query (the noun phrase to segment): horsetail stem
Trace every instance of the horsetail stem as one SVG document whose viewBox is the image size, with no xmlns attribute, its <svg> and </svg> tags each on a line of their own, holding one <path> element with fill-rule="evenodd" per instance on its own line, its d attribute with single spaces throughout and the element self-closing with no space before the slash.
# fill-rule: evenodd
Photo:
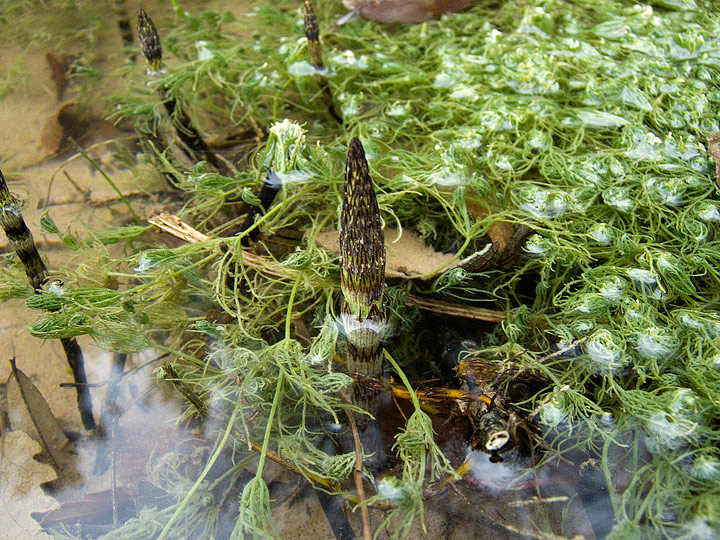
<svg viewBox="0 0 720 540">
<path fill-rule="evenodd" d="M 304 30 L 307 40 L 307 45 L 311 63 L 316 69 L 321 70 L 324 68 L 322 57 L 322 50 L 319 38 L 319 25 L 311 0 L 305 0 L 303 8 L 304 18 Z"/>
<path fill-rule="evenodd" d="M 343 124 L 342 119 L 335 109 L 333 95 L 330 89 L 327 78 L 321 72 L 325 70 L 322 55 L 322 48 L 320 40 L 320 33 L 318 20 L 311 0 L 305 0 L 303 7 L 304 19 L 304 31 L 307 41 L 307 46 L 311 64 L 315 69 L 314 79 L 321 89 L 323 101 L 330 114 L 338 123 Z"/>
<path fill-rule="evenodd" d="M 41 258 L 35 245 L 33 237 L 22 216 L 20 204 L 10 192 L 4 177 L 0 171 L 0 224 L 4 230 L 10 246 L 18 256 L 23 265 L 30 283 L 35 291 L 39 292 L 48 275 L 47 267 Z"/>
<path fill-rule="evenodd" d="M 345 300 L 342 314 L 348 343 L 348 367 L 350 371 L 370 376 L 380 375 L 382 364 L 382 333 L 386 318 L 383 302 L 385 263 L 386 259 L 383 234 L 378 205 L 364 150 L 359 140 L 355 137 L 350 144 L 346 162 L 344 192 L 340 229 L 340 261 L 341 287 Z"/>
<path fill-rule="evenodd" d="M 240 230 L 242 232 L 251 228 L 254 223 L 257 216 L 260 212 L 267 212 L 274 200 L 276 195 L 282 186 L 282 181 L 275 172 L 269 171 L 257 195 L 260 202 L 260 207 L 252 205 L 249 209 Z M 241 240 L 242 245 L 248 247 L 253 245 L 257 240 L 260 235 L 260 228 L 253 229 L 245 236 Z"/>
<path fill-rule="evenodd" d="M 22 216 L 21 205 L 10 192 L 2 172 L 0 170 L 0 224 L 5 232 L 10 246 L 16 253 L 23 265 L 29 281 L 36 294 L 42 293 L 42 286 L 48 277 L 48 270 L 37 249 L 33 237 Z M 84 427 L 88 430 L 94 430 L 96 426 L 93 416 L 91 396 L 87 384 L 87 379 L 84 367 L 84 359 L 80 347 L 75 338 L 61 338 L 61 342 L 68 363 L 71 367 L 76 385 L 77 399 L 79 410 Z"/>
<path fill-rule="evenodd" d="M 173 97 L 167 95 L 166 87 L 159 85 L 158 92 L 165 108 L 175 128 L 180 139 L 190 151 L 209 162 L 223 175 L 230 175 L 231 171 L 227 164 L 215 153 L 209 149 L 202 137 L 183 108 L 178 106 L 177 100 Z M 161 40 L 154 24 L 143 8 L 139 8 L 138 13 L 138 20 L 137 24 L 138 40 L 140 48 L 147 61 L 151 71 L 155 73 L 163 69 Z"/>
<path fill-rule="evenodd" d="M 195 407 L 197 414 L 201 417 L 206 417 L 208 413 L 207 407 L 203 401 L 181 378 L 171 364 L 167 363 L 163 363 L 161 367 L 167 378 L 184 397 Z"/>
</svg>

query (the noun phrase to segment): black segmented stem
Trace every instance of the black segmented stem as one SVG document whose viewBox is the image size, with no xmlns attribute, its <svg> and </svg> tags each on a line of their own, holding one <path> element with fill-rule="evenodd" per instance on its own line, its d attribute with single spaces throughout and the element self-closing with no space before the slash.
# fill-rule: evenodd
<svg viewBox="0 0 720 540">
<path fill-rule="evenodd" d="M 84 357 L 79 344 L 75 337 L 60 339 L 68 363 L 73 373 L 73 377 L 76 384 L 77 401 L 80 414 L 83 425 L 87 430 L 96 430 L 96 426 L 92 411 L 92 400 L 89 388 L 87 385 L 87 378 L 84 366 Z"/>
<path fill-rule="evenodd" d="M 123 47 L 128 51 L 128 56 L 132 61 L 134 58 L 134 53 L 129 53 L 133 43 L 133 38 L 131 25 L 126 4 L 126 0 L 114 0 L 113 5 L 113 9 L 117 17 L 117 23 L 123 43 Z"/>
<path fill-rule="evenodd" d="M 265 181 L 263 183 L 257 195 L 262 206 L 251 206 L 241 227 L 241 232 L 250 228 L 254 223 L 257 216 L 261 211 L 266 212 L 272 204 L 277 193 L 282 186 L 282 181 L 275 172 L 269 171 Z M 250 246 L 256 241 L 260 234 L 260 228 L 255 228 L 242 238 L 241 243 L 245 246 Z"/>
<path fill-rule="evenodd" d="M 9 244 L 18 256 L 24 267 L 29 281 L 36 294 L 42 293 L 42 286 L 48 277 L 48 270 L 37 249 L 33 237 L 22 216 L 20 204 L 10 192 L 2 172 L 0 170 L 0 225 L 4 229 Z M 92 412 L 92 403 L 84 367 L 84 359 L 79 345 L 74 338 L 62 338 L 61 342 L 68 362 L 72 370 L 76 387 L 78 407 L 84 427 L 88 430 L 94 430 L 96 426 Z"/>
<path fill-rule="evenodd" d="M 16 253 L 23 265 L 30 283 L 36 292 L 39 291 L 47 278 L 48 271 L 35 245 L 33 237 L 22 216 L 20 204 L 10 192 L 4 177 L 0 171 L 0 224 L 5 232 L 10 246 Z"/>
<path fill-rule="evenodd" d="M 200 417 L 206 417 L 208 413 L 207 407 L 203 401 L 179 376 L 170 363 L 163 363 L 161 367 L 164 373 L 167 375 L 168 379 L 183 395 L 195 408 Z"/>
</svg>

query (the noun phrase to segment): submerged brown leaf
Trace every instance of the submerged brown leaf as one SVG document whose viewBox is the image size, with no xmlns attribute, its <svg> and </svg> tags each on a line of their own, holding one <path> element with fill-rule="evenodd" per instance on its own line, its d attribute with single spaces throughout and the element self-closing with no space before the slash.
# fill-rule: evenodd
<svg viewBox="0 0 720 540">
<path fill-rule="evenodd" d="M 40 485 L 57 479 L 56 473 L 50 465 L 33 460 L 33 456 L 41 451 L 40 446 L 22 431 L 5 432 L 0 439 L 0 538 L 43 539 L 53 538 L 41 532 L 41 528 L 32 516 L 33 512 L 52 510 L 58 506 L 58 502 L 44 492 Z"/>
<path fill-rule="evenodd" d="M 51 78 L 55 85 L 58 99 L 61 99 L 68 82 L 68 75 L 70 71 L 72 63 L 76 58 L 72 55 L 64 54 L 56 56 L 53 52 L 47 52 L 45 57 L 51 72 Z"/>
<path fill-rule="evenodd" d="M 14 358 L 10 360 L 12 370 L 7 383 L 8 416 L 13 429 L 23 431 L 42 446 L 43 451 L 47 453 L 55 465 L 63 462 L 64 451 L 68 441 L 59 424 L 41 393 L 24 373 L 16 367 Z"/>
<path fill-rule="evenodd" d="M 474 0 L 342 0 L 345 6 L 354 10 L 367 19 L 383 22 L 409 22 L 414 23 L 425 22 L 437 17 L 444 13 L 460 12 L 475 3 Z"/>
<path fill-rule="evenodd" d="M 102 492 L 86 494 L 83 500 L 66 502 L 56 509 L 40 515 L 40 525 L 44 528 L 57 527 L 63 525 L 70 527 L 78 524 L 87 525 L 113 525 L 113 505 L 112 494 L 109 489 Z M 120 523 L 124 522 L 135 514 L 135 501 L 138 496 L 137 493 L 127 488 L 118 488 L 115 504 L 122 512 L 120 516 Z"/>
<path fill-rule="evenodd" d="M 50 156 L 66 149 L 71 139 L 85 143 L 97 138 L 102 138 L 115 134 L 115 128 L 101 118 L 89 117 L 73 99 L 58 104 L 56 109 L 46 120 L 40 135 L 40 144 L 46 153 L 46 156 Z"/>
</svg>

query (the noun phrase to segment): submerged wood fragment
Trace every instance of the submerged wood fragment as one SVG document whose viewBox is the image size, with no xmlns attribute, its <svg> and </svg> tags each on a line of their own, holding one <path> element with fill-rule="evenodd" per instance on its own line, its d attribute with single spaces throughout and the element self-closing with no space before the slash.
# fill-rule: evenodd
<svg viewBox="0 0 720 540">
<path fill-rule="evenodd" d="M 458 262 L 458 266 L 470 272 L 479 273 L 498 268 L 508 269 L 517 261 L 520 256 L 523 245 L 526 239 L 534 233 L 533 229 L 523 224 L 514 227 L 512 234 L 502 243 L 496 242 L 486 245 L 485 248 Z"/>
</svg>

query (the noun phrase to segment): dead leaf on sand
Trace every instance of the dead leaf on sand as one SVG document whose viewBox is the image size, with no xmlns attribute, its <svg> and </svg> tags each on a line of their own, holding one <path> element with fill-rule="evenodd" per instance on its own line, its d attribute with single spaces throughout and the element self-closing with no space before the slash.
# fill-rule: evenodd
<svg viewBox="0 0 720 540">
<path fill-rule="evenodd" d="M 32 457 L 41 451 L 41 446 L 22 431 L 4 432 L 0 440 L 0 522 L 2 526 L 1 538 L 12 538 L 33 540 L 38 539 L 51 539 L 52 537 L 42 532 L 40 526 L 32 517 L 32 512 L 53 510 L 59 505 L 55 499 L 45 494 L 40 485 L 57 479 L 56 473 L 50 465 L 37 462 Z"/>
<path fill-rule="evenodd" d="M 55 465 L 62 463 L 65 450 L 68 441 L 59 424 L 41 393 L 24 373 L 15 366 L 15 359 L 10 360 L 12 370 L 7 383 L 8 414 L 11 426 L 15 430 L 21 430 L 41 445 L 43 451 L 47 453 Z"/>
<path fill-rule="evenodd" d="M 384 22 L 407 22 L 414 23 L 425 22 L 437 17 L 444 13 L 460 12 L 473 4 L 475 0 L 343 0 L 343 4 L 349 8 L 355 10 L 366 19 Z"/>
<path fill-rule="evenodd" d="M 386 276 L 392 278 L 404 278 L 408 279 L 424 277 L 428 277 L 453 267 L 457 265 L 457 261 L 453 261 L 454 255 L 436 252 L 432 247 L 425 244 L 419 236 L 413 230 L 403 230 L 401 235 L 398 239 L 398 230 L 390 228 L 384 230 L 386 253 Z M 337 231 L 324 231 L 317 236 L 318 245 L 334 253 L 339 253 L 339 235 Z"/>
</svg>

